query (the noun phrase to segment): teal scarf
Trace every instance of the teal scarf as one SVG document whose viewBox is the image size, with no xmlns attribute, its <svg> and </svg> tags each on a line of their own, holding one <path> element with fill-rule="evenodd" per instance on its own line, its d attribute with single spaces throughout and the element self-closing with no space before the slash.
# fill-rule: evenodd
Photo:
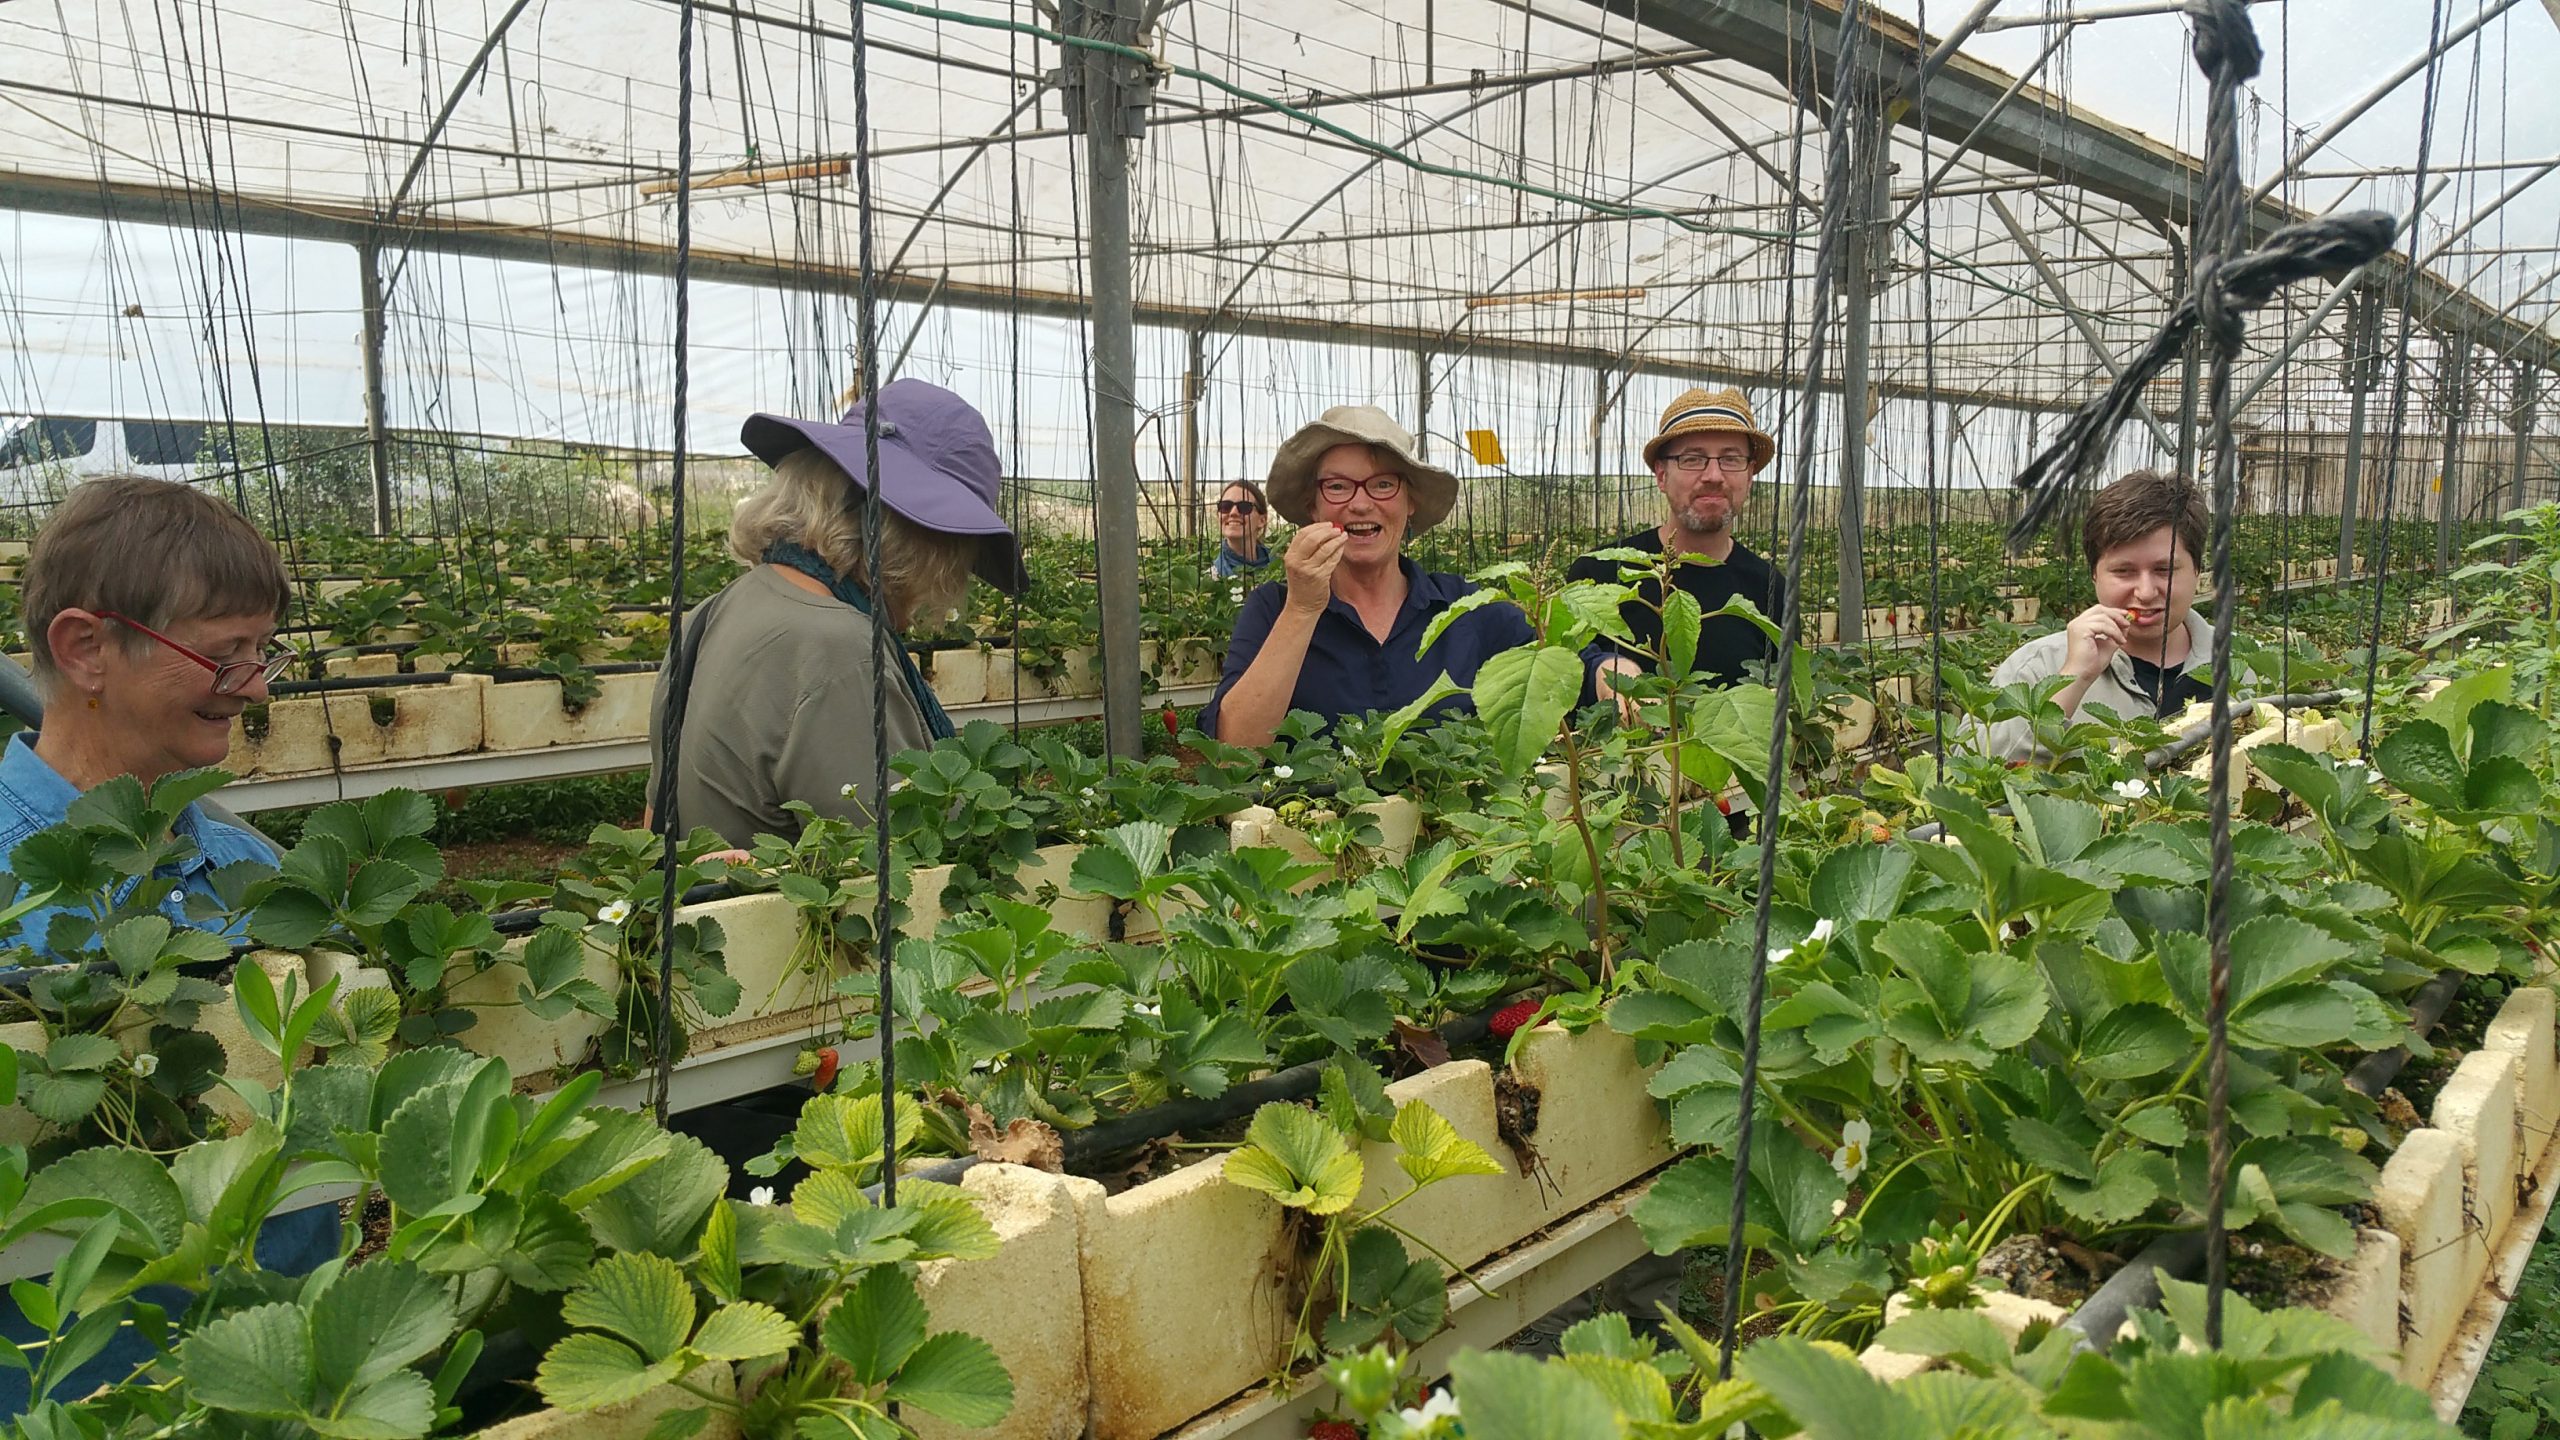
<svg viewBox="0 0 2560 1440">
<path fill-rule="evenodd" d="M 776 541 L 763 552 L 762 562 L 795 569 L 821 582 L 834 598 L 880 624 L 867 594 L 849 578 L 839 576 L 819 555 L 794 542 Z M 950 738 L 956 733 L 954 725 L 917 666 L 901 637 L 893 630 L 887 630 L 887 641 L 908 691 L 922 715 L 929 735 L 936 740 Z"/>
</svg>

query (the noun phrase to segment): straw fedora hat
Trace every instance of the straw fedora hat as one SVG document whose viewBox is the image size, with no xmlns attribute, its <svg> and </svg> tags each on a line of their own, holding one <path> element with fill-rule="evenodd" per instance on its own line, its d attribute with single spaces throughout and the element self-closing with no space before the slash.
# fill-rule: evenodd
<svg viewBox="0 0 2560 1440">
<path fill-rule="evenodd" d="M 1648 466 L 1657 463 L 1661 449 L 1672 440 L 1684 435 L 1715 433 L 1741 434 L 1747 441 L 1754 475 L 1773 460 L 1776 450 L 1774 438 L 1759 429 L 1749 403 L 1738 389 L 1711 390 L 1694 387 L 1681 395 L 1664 409 L 1657 434 L 1644 446 L 1643 457 Z"/>
<path fill-rule="evenodd" d="M 1307 523 L 1315 511 L 1317 469 L 1322 456 L 1335 445 L 1356 444 L 1380 447 L 1395 456 L 1395 468 L 1404 475 L 1412 506 L 1407 535 L 1418 534 L 1443 521 L 1453 508 L 1458 486 L 1455 475 L 1420 459 L 1413 435 L 1373 405 L 1334 406 L 1283 442 L 1276 455 L 1265 486 L 1273 510 L 1295 525 Z"/>
</svg>

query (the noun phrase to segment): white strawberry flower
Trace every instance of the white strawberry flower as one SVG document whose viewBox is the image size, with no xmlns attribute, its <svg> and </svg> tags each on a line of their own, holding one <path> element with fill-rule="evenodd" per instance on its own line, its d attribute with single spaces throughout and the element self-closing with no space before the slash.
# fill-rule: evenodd
<svg viewBox="0 0 2560 1440">
<path fill-rule="evenodd" d="M 1773 947 L 1767 951 L 1767 964 L 1773 968 L 1786 962 L 1793 955 L 1793 947 Z"/>
<path fill-rule="evenodd" d="M 1456 1421 L 1461 1418 L 1458 1401 L 1448 1389 L 1444 1388 L 1433 1392 L 1420 1407 L 1402 1409 L 1398 1418 L 1405 1424 L 1419 1430 L 1426 1430 L 1440 1420 Z"/>
<path fill-rule="evenodd" d="M 1835 932 L 1833 922 L 1827 918 L 1819 918 L 1815 923 L 1807 938 L 1809 942 L 1827 942 Z"/>
<path fill-rule="evenodd" d="M 855 786 L 849 782 L 840 786 L 839 795 L 843 798 L 853 798 L 855 794 Z"/>
<path fill-rule="evenodd" d="M 1283 764 L 1272 767 L 1272 774 L 1276 779 L 1285 781 L 1293 778 L 1295 770 L 1291 766 Z"/>
<path fill-rule="evenodd" d="M 2139 777 L 2116 781 L 2111 788 L 2118 797 L 2128 801 L 2137 800 L 2147 797 L 2151 792 L 2151 788 L 2146 780 Z"/>
<path fill-rule="evenodd" d="M 139 1078 L 147 1078 L 155 1074 L 160 1065 L 159 1056 L 150 1052 L 143 1052 L 133 1057 L 131 1064 L 134 1074 Z"/>
<path fill-rule="evenodd" d="M 599 913 L 599 920 L 606 924 L 620 924 L 629 918 L 632 908 L 628 901 L 617 900 L 606 905 Z"/>
<path fill-rule="evenodd" d="M 1854 1181 L 1866 1166 L 1872 1133 L 1870 1124 L 1862 1117 L 1847 1122 L 1843 1129 L 1842 1144 L 1832 1157 L 1832 1167 L 1844 1182 Z"/>
<path fill-rule="evenodd" d="M 752 1205 L 762 1207 L 770 1207 L 775 1203 L 776 1193 L 774 1186 L 765 1185 L 753 1187 L 750 1192 L 749 1200 Z"/>
</svg>

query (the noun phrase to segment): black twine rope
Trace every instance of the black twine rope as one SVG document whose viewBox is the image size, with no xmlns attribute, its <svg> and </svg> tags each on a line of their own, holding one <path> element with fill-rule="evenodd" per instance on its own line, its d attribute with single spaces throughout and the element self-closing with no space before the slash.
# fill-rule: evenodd
<svg viewBox="0 0 2560 1440">
<path fill-rule="evenodd" d="M 1759 823 L 1758 884 L 1743 1025 L 1743 1053 L 1721 1323 L 1719 1378 L 1730 1378 L 1738 1346 L 1741 1292 L 1745 1281 L 1747 1202 L 1775 864 L 1788 755 L 1791 680 L 1799 621 L 1820 395 L 1835 282 L 1850 212 L 1864 202 L 1851 178 L 1852 131 L 1875 124 L 1871 83 L 1852 48 L 1867 31 L 1861 0 L 1849 0 L 1842 11 L 1840 48 L 1834 71 L 1834 105 L 1827 132 L 1822 221 L 1814 267 L 1815 285 L 1797 425 L 1797 450 L 1779 625 L 1781 634 L 1772 677 L 1772 727 Z M 1844 425 L 1842 444 L 1860 443 L 1854 422 Z"/>
<path fill-rule="evenodd" d="M 686 461 L 689 412 L 689 364 L 690 179 L 692 147 L 693 0 L 683 0 L 679 7 L 677 137 L 673 295 L 672 441 L 670 515 L 672 565 L 668 603 L 670 656 L 682 655 L 684 598 Z M 675 1022 L 673 991 L 680 837 L 676 781 L 690 665 L 680 665 L 666 708 L 654 818 L 660 827 L 662 892 L 658 926 L 658 956 L 652 1110 L 661 1126 L 669 1116 Z"/>
<path fill-rule="evenodd" d="M 2213 492 L 2212 567 L 2215 588 L 2210 729 L 2210 886 L 2207 899 L 2209 962 L 2205 1345 L 2220 1349 L 2228 1255 L 2226 1212 L 2230 1158 L 2228 1026 L 2231 910 L 2234 865 L 2230 810 L 2231 726 L 2230 645 L 2236 598 L 2230 560 L 2236 493 L 2236 449 L 2232 429 L 2232 371 L 2245 339 L 2245 313 L 2219 277 L 2240 249 L 2246 202 L 2239 171 L 2237 102 L 2240 87 L 2259 71 L 2263 56 L 2241 0 L 2213 0 L 2196 13 L 2193 54 L 2209 81 L 2204 183 L 2193 240 L 2194 310 L 2211 352 L 2207 396 Z M 2386 220 L 2378 236 L 2387 245 L 2391 233 Z"/>
<path fill-rule="evenodd" d="M 850 6 L 853 67 L 858 274 L 857 295 L 857 370 L 864 431 L 864 479 L 861 519 L 866 575 L 863 585 L 871 602 L 873 790 L 876 889 L 874 913 L 874 944 L 878 979 L 876 1043 L 880 1069 L 883 1134 L 882 1204 L 897 1204 L 897 1087 L 894 1047 L 893 955 L 897 938 L 893 925 L 891 838 L 887 806 L 890 777 L 886 700 L 888 680 L 890 612 L 882 583 L 883 508 L 879 478 L 881 428 L 878 387 L 877 282 L 874 251 L 875 215 L 865 5 L 858 0 Z"/>
</svg>

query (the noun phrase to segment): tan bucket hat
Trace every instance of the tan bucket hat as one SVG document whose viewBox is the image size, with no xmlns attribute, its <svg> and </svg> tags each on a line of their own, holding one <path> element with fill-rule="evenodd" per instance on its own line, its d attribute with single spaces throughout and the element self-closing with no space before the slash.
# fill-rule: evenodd
<svg viewBox="0 0 2560 1440">
<path fill-rule="evenodd" d="M 1274 511 L 1293 524 L 1306 524 L 1315 511 L 1317 466 L 1325 452 L 1340 444 L 1378 445 L 1394 455 L 1412 501 L 1407 535 L 1418 534 L 1440 523 L 1453 509 L 1458 483 L 1454 474 L 1420 459 L 1414 436 L 1375 405 L 1334 406 L 1283 442 L 1276 455 L 1265 486 Z"/>
<path fill-rule="evenodd" d="M 1748 401 L 1738 389 L 1711 390 L 1693 387 L 1674 400 L 1662 413 L 1657 435 L 1647 442 L 1642 453 L 1648 467 L 1656 462 L 1661 448 L 1676 437 L 1705 433 L 1737 433 L 1746 437 L 1754 475 L 1769 464 L 1776 452 L 1775 439 L 1759 429 Z"/>
</svg>

